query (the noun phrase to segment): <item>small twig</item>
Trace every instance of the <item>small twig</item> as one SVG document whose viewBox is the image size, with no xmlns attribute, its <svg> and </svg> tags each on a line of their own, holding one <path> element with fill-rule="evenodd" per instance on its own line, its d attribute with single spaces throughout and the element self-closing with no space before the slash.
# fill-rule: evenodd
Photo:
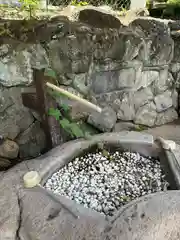
<svg viewBox="0 0 180 240">
<path fill-rule="evenodd" d="M 82 98 L 67 91 L 51 83 L 47 82 L 46 85 L 48 87 L 62 94 L 71 99 L 75 100 L 84 105 L 87 107 L 88 107 L 100 113 L 102 112 L 102 109 L 96 105 L 95 105 L 88 101 Z"/>
</svg>

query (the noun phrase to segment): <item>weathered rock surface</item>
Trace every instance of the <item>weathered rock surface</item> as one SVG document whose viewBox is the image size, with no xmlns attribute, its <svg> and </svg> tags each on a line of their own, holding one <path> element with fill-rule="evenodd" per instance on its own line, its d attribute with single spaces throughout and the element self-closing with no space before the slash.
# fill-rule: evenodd
<svg viewBox="0 0 180 240">
<path fill-rule="evenodd" d="M 133 102 L 134 102 L 134 106 L 136 111 L 142 106 L 148 103 L 154 99 L 154 96 L 151 88 L 150 87 L 146 87 L 148 88 L 138 90 L 138 91 L 134 93 Z"/>
<path fill-rule="evenodd" d="M 28 91 L 28 87 L 22 88 L 24 87 L 15 87 L 5 88 L 1 87 L 0 90 L 1 105 L 0 106 L 0 135 L 5 139 L 4 143 L 0 145 L 0 156 L 4 159 L 13 159 L 18 157 L 19 153 L 21 157 L 26 157 L 28 158 L 38 156 L 45 147 L 45 138 L 43 130 L 40 127 L 39 122 L 35 123 L 36 129 L 31 126 L 34 126 L 34 113 L 27 108 L 23 106 L 21 95 L 21 92 L 25 90 Z M 17 139 L 24 144 L 25 138 L 26 136 L 26 149 L 21 143 L 21 147 L 19 150 Z M 2 160 L 0 166 L 2 166 L 6 160 Z M 27 151 L 23 156 L 22 151 Z M 41 120 L 36 113 L 38 120 Z"/>
<path fill-rule="evenodd" d="M 23 159 L 37 157 L 45 147 L 46 146 L 46 142 L 45 135 L 43 131 L 40 126 L 40 123 L 37 121 L 34 123 L 21 134 L 20 134 L 16 140 L 19 146 L 19 155 L 21 159 Z"/>
<path fill-rule="evenodd" d="M 7 168 L 11 166 L 11 161 L 9 159 L 3 158 L 0 157 L 0 168 L 1 170 L 5 170 Z"/>
<path fill-rule="evenodd" d="M 165 111 L 158 114 L 157 113 L 157 118 L 155 124 L 156 125 L 162 125 L 168 122 L 172 122 L 170 121 L 178 119 L 178 115 L 174 108 L 170 108 Z"/>
<path fill-rule="evenodd" d="M 88 94 L 88 87 L 86 85 L 86 74 L 84 73 L 75 75 L 72 76 L 73 80 L 73 84 L 72 84 L 75 89 L 81 93 L 81 94 L 86 95 Z"/>
<path fill-rule="evenodd" d="M 17 143 L 13 141 L 6 139 L 8 140 L 6 140 L 1 144 L 0 145 L 0 157 L 9 159 L 13 159 L 17 158 L 19 150 L 19 147 Z"/>
<path fill-rule="evenodd" d="M 97 127 L 103 131 L 112 129 L 115 124 L 114 120 L 131 121 L 136 124 L 146 125 L 150 127 L 167 123 L 172 121 L 177 118 L 178 105 L 177 101 L 180 84 L 180 69 L 179 38 L 178 34 L 173 34 L 172 30 L 177 30 L 179 26 L 176 22 L 169 21 L 140 16 L 136 16 L 128 26 L 123 26 L 120 20 L 119 13 L 106 6 L 100 7 L 87 6 L 83 7 L 67 6 L 51 23 L 47 23 L 46 27 L 43 31 L 39 31 L 46 40 L 46 44 L 22 44 L 13 46 L 6 44 L 0 46 L 0 134 L 4 137 L 12 140 L 21 138 L 21 134 L 30 128 L 36 119 L 40 120 L 39 116 L 33 112 L 22 106 L 21 93 L 22 88 L 28 85 L 32 85 L 32 68 L 44 68 L 51 67 L 56 73 L 58 83 L 66 89 L 80 96 L 88 99 L 103 108 L 107 107 L 112 108 L 116 115 L 113 114 L 113 122 L 108 126 L 101 120 Z M 64 102 L 69 104 L 72 109 L 72 117 L 75 119 L 87 119 L 87 113 L 76 104 L 66 100 Z M 39 135 L 42 135 L 41 129 L 38 128 Z M 26 136 L 26 142 L 31 142 Z M 24 151 L 28 151 L 27 146 Z M 32 136 L 29 132 L 28 137 Z M 35 156 L 30 152 L 26 156 L 29 154 Z"/>
<path fill-rule="evenodd" d="M 68 43 L 62 39 L 51 42 L 49 52 L 51 56 L 51 61 L 59 75 L 65 75 L 65 73 L 76 75 L 78 79 L 78 83 L 74 80 L 73 86 L 83 94 L 91 93 L 96 100 L 96 103 L 103 107 L 110 106 L 116 111 L 118 119 L 127 121 L 131 120 L 136 122 L 138 118 L 141 118 L 140 123 L 145 125 L 154 126 L 157 112 L 161 111 L 160 106 L 153 110 L 153 114 L 148 115 L 148 120 L 143 112 L 143 117 L 137 115 L 142 113 L 140 107 L 143 107 L 143 111 L 149 112 L 149 104 L 153 105 L 154 100 L 157 104 L 158 99 L 157 95 L 164 94 L 165 91 L 171 91 L 172 88 L 175 88 L 175 81 L 168 69 L 168 65 L 171 61 L 173 57 L 174 43 L 170 35 L 167 23 L 157 19 L 147 18 L 138 18 L 130 24 L 130 27 L 124 27 L 117 30 L 107 29 L 103 31 L 92 28 L 83 28 L 77 25 L 74 29 L 73 36 L 69 37 L 67 35 Z M 172 101 L 177 102 L 172 95 L 168 97 L 166 108 L 172 108 Z M 76 63 L 82 67 L 75 68 Z M 173 119 L 165 118 L 170 121 L 174 120 L 174 116 Z M 81 29 L 81 37 L 78 35 Z M 66 82 L 68 85 L 68 77 Z M 57 47 L 60 50 L 56 51 Z M 59 57 L 56 55 L 60 53 Z"/>
<path fill-rule="evenodd" d="M 62 196 L 56 196 L 57 201 L 55 201 L 45 193 L 38 187 L 30 189 L 26 189 L 22 183 L 22 176 L 30 170 L 35 170 L 39 172 L 44 176 L 49 168 L 52 170 L 55 161 L 59 162 L 59 166 L 63 166 L 69 156 L 73 156 L 75 152 L 80 152 L 87 148 L 93 142 L 76 141 L 67 143 L 63 147 L 58 147 L 41 157 L 33 160 L 22 163 L 6 172 L 0 173 L 0 194 L 1 198 L 0 205 L 0 220 L 1 224 L 0 233 L 0 239 L 7 240 L 26 240 L 33 239 L 46 240 L 53 239 L 51 240 L 67 239 L 72 240 L 81 239 L 79 240 L 87 239 L 102 240 L 106 239 L 119 240 L 119 239 L 126 240 L 146 239 L 151 240 L 155 239 L 158 240 L 175 240 L 179 239 L 180 229 L 179 231 L 180 218 L 179 214 L 180 208 L 180 191 L 169 191 L 152 194 L 143 197 L 130 203 L 118 210 L 116 214 L 110 219 L 106 219 L 100 214 L 85 208 Z M 125 133 L 100 135 L 95 137 L 95 142 L 99 139 L 113 143 L 118 142 L 122 138 L 131 140 L 126 136 L 134 135 Z M 135 133 L 134 137 L 137 141 L 148 138 L 152 140 L 152 136 L 145 134 L 139 134 Z M 79 218 L 74 217 L 61 203 L 62 203 L 71 211 L 79 216 Z M 176 157 L 180 150 L 180 146 L 177 144 Z"/>
<path fill-rule="evenodd" d="M 20 87 L 14 87 L 12 88 L 2 89 L 0 94 L 4 100 L 3 105 L 2 111 L 0 113 L 0 133 L 4 138 L 8 138 L 14 140 L 17 136 L 20 133 L 25 130 L 33 123 L 34 119 L 31 113 L 28 109 L 24 107 L 22 103 L 21 94 L 22 88 Z"/>
<path fill-rule="evenodd" d="M 9 51 L 9 55 L 0 58 L 0 82 L 3 86 L 10 87 L 20 85 L 28 85 L 32 83 L 33 78 L 32 67 L 42 68 L 48 66 L 48 62 L 45 51 L 40 45 L 33 45 L 28 48 L 27 46 L 23 46 L 21 45 L 14 49 L 9 48 L 8 51 Z M 7 44 L 3 47 L 7 48 Z"/>
<path fill-rule="evenodd" d="M 8 90 L 9 89 L 5 89 L 1 88 L 0 91 L 0 113 L 3 113 L 5 110 L 7 108 L 12 105 L 13 105 L 13 102 L 11 98 L 10 93 Z"/>
<path fill-rule="evenodd" d="M 97 28 L 113 28 L 117 29 L 121 27 L 122 25 L 119 19 L 115 16 L 116 14 L 116 12 L 110 11 L 110 13 L 104 9 L 100 8 L 92 7 L 85 7 L 85 8 L 79 11 L 78 17 L 78 21 L 82 22 Z"/>
<path fill-rule="evenodd" d="M 113 128 L 115 124 L 117 119 L 115 111 L 111 108 L 109 107 L 107 107 L 103 109 L 101 113 L 98 113 L 96 112 L 90 115 L 88 119 L 88 123 L 91 124 L 100 130 L 104 132 L 108 132 Z"/>
<path fill-rule="evenodd" d="M 172 107 L 173 103 L 173 102 L 172 98 L 171 93 L 170 91 L 166 91 L 166 92 L 163 93 L 165 94 L 162 94 L 155 96 L 154 101 L 156 105 L 156 109 L 158 113 L 161 112 L 165 111 L 166 110 L 171 107 Z"/>
<path fill-rule="evenodd" d="M 113 129 L 113 132 L 130 131 L 134 131 L 136 129 L 136 125 L 131 122 L 120 121 L 116 123 Z"/>
<path fill-rule="evenodd" d="M 146 64 L 155 65 L 153 66 L 160 65 L 164 65 L 168 64 L 172 61 L 174 53 L 174 42 L 171 37 L 170 34 L 169 28 L 166 22 L 165 21 L 153 18 L 145 18 L 141 17 L 143 18 L 136 19 L 130 24 L 132 27 L 138 31 L 142 32 L 142 34 L 146 37 L 146 48 L 142 49 L 139 56 L 138 56 L 142 61 L 146 60 Z"/>
<path fill-rule="evenodd" d="M 155 239 L 159 240 L 164 239 L 173 240 L 178 239 L 180 235 L 179 228 L 177 227 L 180 222 L 179 215 L 175 214 L 180 207 L 179 202 L 177 201 L 180 197 L 180 191 L 169 191 L 157 194 L 153 194 L 142 198 L 127 206 L 118 213 L 113 222 L 112 228 L 108 234 L 109 238 L 114 240 L 121 239 L 133 240 L 138 239 L 146 239 L 150 240 Z M 165 201 L 167 203 L 164 205 Z"/>
<path fill-rule="evenodd" d="M 152 127 L 153 126 L 155 125 L 156 118 L 157 116 L 156 107 L 154 103 L 152 102 L 150 103 L 149 103 L 139 108 L 140 109 L 136 112 L 136 116 L 134 121 L 136 124 L 140 124 Z"/>
<path fill-rule="evenodd" d="M 62 198 L 64 197 L 58 197 L 60 201 L 64 203 L 70 210 L 76 208 L 76 213 L 77 213 L 80 219 L 77 219 L 65 209 L 63 207 L 61 204 L 56 203 L 49 197 L 40 191 L 33 191 L 23 190 L 20 196 L 24 196 L 22 203 L 21 201 L 22 211 L 21 213 L 22 221 L 27 224 L 22 224 L 19 230 L 19 237 L 26 239 L 29 237 L 32 239 L 39 237 L 39 239 L 55 239 L 71 239 L 75 240 L 92 239 L 100 240 L 106 225 L 106 222 L 103 216 L 95 213 L 94 214 L 87 210 L 82 209 L 80 213 L 81 206 L 77 206 L 77 209 L 73 202 Z M 36 209 L 33 205 L 28 203 L 36 201 Z M 56 217 L 50 216 L 57 212 L 59 213 Z M 43 223 L 42 219 L 46 220 Z M 36 221 L 36 224 L 33 223 Z M 43 224 L 45 227 L 44 229 Z"/>
<path fill-rule="evenodd" d="M 157 80 L 152 83 L 152 90 L 155 96 L 156 95 L 160 94 L 162 93 L 168 89 L 169 87 L 170 89 L 173 83 L 174 85 L 174 79 L 172 75 L 168 70 L 168 67 L 167 66 L 165 67 L 159 71 L 159 76 Z"/>
<path fill-rule="evenodd" d="M 6 137 L 13 140 L 16 138 L 19 133 L 25 130 L 32 124 L 34 120 L 33 117 L 29 111 L 29 110 L 19 105 L 12 105 L 11 107 L 7 108 L 4 112 L 0 114 L 0 132 L 3 137 L 6 138 Z"/>
</svg>

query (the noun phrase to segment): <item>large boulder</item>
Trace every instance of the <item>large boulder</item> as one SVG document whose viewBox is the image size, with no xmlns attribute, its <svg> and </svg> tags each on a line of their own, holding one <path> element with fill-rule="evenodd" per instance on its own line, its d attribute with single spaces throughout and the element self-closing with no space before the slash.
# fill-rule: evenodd
<svg viewBox="0 0 180 240">
<path fill-rule="evenodd" d="M 39 122 L 37 121 L 34 123 L 22 133 L 17 137 L 16 142 L 18 143 L 19 147 L 19 156 L 21 159 L 25 159 L 32 158 L 39 156 L 41 152 L 45 149 L 46 145 L 46 141 L 45 134 L 42 129 Z"/>
<path fill-rule="evenodd" d="M 120 28 L 122 25 L 118 17 L 118 14 L 114 11 L 108 6 L 104 6 L 96 7 L 90 5 L 88 6 L 79 6 L 77 7 L 73 6 L 69 6 L 63 9 L 62 14 L 66 16 L 72 21 L 78 21 L 96 28 Z"/>
<path fill-rule="evenodd" d="M 34 113 L 35 119 L 33 115 L 31 111 L 27 108 L 23 106 L 21 94 L 25 89 L 27 91 L 33 88 L 26 87 L 22 88 L 23 87 L 13 87 L 9 88 L 0 88 L 0 96 L 1 100 L 0 111 L 0 132 L 1 138 L 5 141 L 0 144 L 0 167 L 4 167 L 5 165 L 9 165 L 13 161 L 7 162 L 10 160 L 16 159 L 20 156 L 21 159 L 35 157 L 39 155 L 46 146 L 45 135 L 40 125 L 40 122 L 35 120 L 36 117 L 40 120 L 38 115 Z"/>
<path fill-rule="evenodd" d="M 112 108 L 108 107 L 107 107 L 103 109 L 101 113 L 93 113 L 89 116 L 88 121 L 89 124 L 91 124 L 100 130 L 104 132 L 108 132 L 111 131 L 115 124 L 117 119 L 116 113 Z"/>
<path fill-rule="evenodd" d="M 101 28 L 120 28 L 122 25 L 120 21 L 111 10 L 110 14 L 108 11 L 99 8 L 99 9 L 91 7 L 89 9 L 89 7 L 84 9 L 79 12 L 78 20 L 81 22 L 88 24 L 94 27 Z"/>
<path fill-rule="evenodd" d="M 0 133 L 4 138 L 15 139 L 19 133 L 25 130 L 33 123 L 34 119 L 31 113 L 28 109 L 24 107 L 22 103 L 21 94 L 22 88 L 20 87 L 13 87 L 15 88 L 1 89 L 0 88 L 1 99 L 3 100 L 2 103 L 2 107 L 0 111 Z"/>
<path fill-rule="evenodd" d="M 0 84 L 4 86 L 9 87 L 20 85 L 29 85 L 32 83 L 33 79 L 33 73 L 32 68 L 39 68 L 48 67 L 48 59 L 45 50 L 41 47 L 42 46 L 37 44 L 29 46 L 25 45 L 21 45 L 16 47 L 17 48 L 12 48 L 11 46 L 7 45 L 2 45 L 0 51 L 0 52 L 5 54 L 0 55 Z"/>
<path fill-rule="evenodd" d="M 156 107 L 154 103 L 152 102 L 145 104 L 144 106 L 140 107 L 136 113 L 136 115 L 134 121 L 136 124 L 140 124 L 152 127 L 155 125 L 156 118 L 157 116 Z"/>
<path fill-rule="evenodd" d="M 2 158 L 13 159 L 17 158 L 19 151 L 19 147 L 17 143 L 13 141 L 7 139 L 7 140 L 4 141 L 0 146 L 0 157 Z"/>
<path fill-rule="evenodd" d="M 10 139 L 15 139 L 17 135 L 21 132 L 25 130 L 33 123 L 34 119 L 30 111 L 22 106 L 13 105 L 10 107 L 4 112 L 0 115 L 0 131 L 1 135 L 5 138 L 7 137 Z"/>
<path fill-rule="evenodd" d="M 146 43 L 146 48 L 142 49 L 142 50 L 139 55 L 138 58 L 142 61 L 147 65 L 166 65 L 170 63 L 172 61 L 174 52 L 174 43 L 170 35 L 170 31 L 168 25 L 168 23 L 162 20 L 152 18 L 148 17 L 145 18 L 141 17 L 143 18 L 138 18 L 131 22 L 130 26 L 137 31 L 143 36 L 144 36 Z"/>
<path fill-rule="evenodd" d="M 178 115 L 176 110 L 172 107 L 173 108 L 168 108 L 167 110 L 157 114 L 157 118 L 155 124 L 156 125 L 164 125 L 165 123 L 172 122 L 177 119 L 178 119 Z"/>
<path fill-rule="evenodd" d="M 169 91 L 167 91 L 162 94 L 158 94 L 160 95 L 155 96 L 154 101 L 156 105 L 157 112 L 159 113 L 164 111 L 171 107 L 172 107 L 173 103 L 172 97 L 171 96 L 171 92 Z"/>
</svg>

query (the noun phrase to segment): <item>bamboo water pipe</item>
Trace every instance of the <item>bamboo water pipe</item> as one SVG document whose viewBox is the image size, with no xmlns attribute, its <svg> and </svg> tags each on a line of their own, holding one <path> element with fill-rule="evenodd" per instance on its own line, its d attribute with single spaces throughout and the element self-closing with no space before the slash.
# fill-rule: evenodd
<svg viewBox="0 0 180 240">
<path fill-rule="evenodd" d="M 71 99 L 77 101 L 82 104 L 86 106 L 87 107 L 91 108 L 91 109 L 96 111 L 100 113 L 102 112 L 102 108 L 101 108 L 98 106 L 94 104 L 93 104 L 85 99 L 82 98 L 74 94 L 67 91 L 66 90 L 59 87 L 51 83 L 47 82 L 46 85 L 48 87 L 57 92 L 62 94 Z"/>
</svg>

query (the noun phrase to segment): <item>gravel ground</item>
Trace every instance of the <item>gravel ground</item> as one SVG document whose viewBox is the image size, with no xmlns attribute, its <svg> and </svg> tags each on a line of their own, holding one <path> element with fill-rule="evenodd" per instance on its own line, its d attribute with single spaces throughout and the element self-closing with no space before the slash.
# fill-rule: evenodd
<svg viewBox="0 0 180 240">
<path fill-rule="evenodd" d="M 159 160 L 150 157 L 146 158 L 137 153 L 124 152 L 122 153 L 118 152 L 112 153 L 101 151 L 103 152 L 91 153 L 81 157 L 77 158 L 51 176 L 45 184 L 45 188 L 74 200 L 78 203 L 84 205 L 84 207 L 91 208 L 107 216 L 112 216 L 115 210 L 132 200 L 149 193 L 165 190 L 167 189 L 168 183 L 165 181 L 163 173 L 160 167 Z"/>
</svg>

